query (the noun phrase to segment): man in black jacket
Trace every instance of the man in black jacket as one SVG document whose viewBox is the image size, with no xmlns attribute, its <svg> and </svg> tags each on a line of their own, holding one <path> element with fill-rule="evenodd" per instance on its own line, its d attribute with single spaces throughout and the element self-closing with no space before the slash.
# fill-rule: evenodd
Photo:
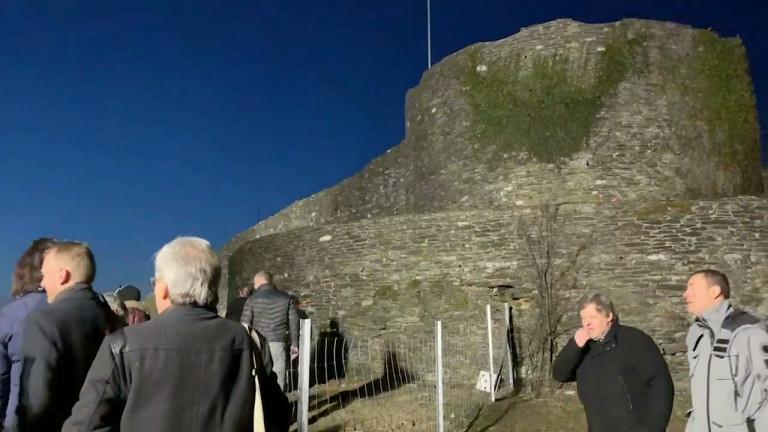
<svg viewBox="0 0 768 432">
<path fill-rule="evenodd" d="M 90 366 L 106 334 L 116 326 L 116 317 L 105 302 L 92 290 L 91 285 L 95 277 L 95 261 L 91 250 L 83 243 L 63 242 L 53 247 L 45 256 L 42 267 L 42 286 L 46 291 L 50 306 L 37 311 L 29 316 L 25 323 L 21 352 L 22 362 L 22 374 L 16 423 L 11 428 L 20 431 L 58 431 L 71 412 Z"/>
<path fill-rule="evenodd" d="M 242 287 L 239 291 L 239 296 L 233 299 L 228 302 L 225 317 L 226 318 L 236 322 L 240 322 L 245 303 L 254 290 L 253 284 L 249 284 Z"/>
<path fill-rule="evenodd" d="M 274 371 L 278 378 L 278 382 L 281 388 L 285 390 L 285 375 L 287 364 L 298 355 L 299 322 L 296 297 L 290 295 L 278 289 L 273 283 L 273 275 L 265 271 L 259 271 L 254 278 L 255 291 L 246 301 L 241 318 L 241 322 L 250 325 L 266 337 L 269 342 L 269 346 L 274 364 Z"/>
<path fill-rule="evenodd" d="M 589 432 L 665 432 L 672 410 L 674 388 L 668 368 L 659 348 L 647 334 L 633 327 L 620 325 L 612 302 L 599 293 L 590 297 L 585 296 L 581 302 L 581 313 L 582 325 L 557 356 L 553 366 L 553 375 L 556 380 L 562 382 L 576 381 L 579 397 L 585 409 Z"/>
<path fill-rule="evenodd" d="M 105 339 L 89 372 L 71 416 L 64 425 L 63 431 L 123 430 L 128 431 L 253 431 L 255 390 L 253 371 L 259 379 L 266 430 L 270 432 L 286 432 L 290 424 L 290 411 L 287 399 L 276 383 L 268 350 L 259 351 L 249 334 L 241 324 L 219 317 L 215 309 L 217 288 L 221 272 L 218 258 L 208 242 L 196 237 L 180 237 L 167 244 L 156 254 L 153 284 L 159 316 L 140 325 L 127 327 Z M 267 342 L 262 336 L 258 343 L 262 345 Z"/>
</svg>

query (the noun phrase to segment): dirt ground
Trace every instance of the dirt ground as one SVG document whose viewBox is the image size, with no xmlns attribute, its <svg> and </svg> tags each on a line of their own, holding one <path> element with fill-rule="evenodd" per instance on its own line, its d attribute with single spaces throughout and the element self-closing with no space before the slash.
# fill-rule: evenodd
<svg viewBox="0 0 768 432">
<path fill-rule="evenodd" d="M 469 432 L 554 432 L 587 431 L 586 422 L 581 405 L 576 394 L 571 391 L 559 392 L 548 399 L 530 399 L 519 397 L 510 397 L 484 407 L 477 419 L 470 427 Z M 690 396 L 685 392 L 676 393 L 671 420 L 667 432 L 684 432 L 685 426 L 685 413 L 690 405 Z"/>
<path fill-rule="evenodd" d="M 313 432 L 426 432 L 435 430 L 435 396 L 427 387 L 410 384 L 395 390 L 369 398 L 363 396 L 359 391 L 362 387 L 329 385 L 320 392 L 310 397 L 310 409 L 309 429 Z M 444 418 L 446 432 L 567 432 L 587 430 L 584 413 L 575 391 L 575 386 L 569 386 L 544 399 L 536 399 L 520 396 L 504 396 L 493 404 L 486 403 L 487 394 L 467 391 L 455 399 L 447 395 Z M 676 393 L 672 416 L 667 432 L 685 432 L 685 413 L 690 405 L 690 396 L 685 389 Z M 296 424 L 290 430 L 295 432 Z M 449 403 L 459 401 L 458 405 Z"/>
</svg>

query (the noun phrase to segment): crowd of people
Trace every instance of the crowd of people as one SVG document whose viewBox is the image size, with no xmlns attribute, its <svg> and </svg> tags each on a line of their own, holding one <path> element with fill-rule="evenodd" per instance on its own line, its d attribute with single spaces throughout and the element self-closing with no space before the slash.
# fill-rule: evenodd
<svg viewBox="0 0 768 432">
<path fill-rule="evenodd" d="M 124 285 L 114 293 L 97 294 L 92 287 L 96 274 L 95 256 L 86 244 L 45 238 L 37 239 L 20 258 L 13 274 L 12 293 L 15 300 L 0 311 L 0 409 L 2 429 L 16 431 L 102 431 L 115 430 L 170 431 L 252 431 L 287 432 L 291 421 L 291 410 L 272 366 L 271 343 L 257 329 L 225 319 L 216 314 L 217 290 L 221 269 L 218 257 L 206 240 L 194 237 L 179 237 L 165 245 L 155 254 L 153 292 L 143 304 L 139 288 Z"/>
<path fill-rule="evenodd" d="M 216 314 L 217 289 L 221 274 L 219 259 L 206 239 L 179 236 L 155 253 L 153 291 L 142 303 L 140 289 L 130 284 L 113 293 L 97 294 L 92 286 L 96 276 L 96 260 L 85 243 L 39 238 L 22 254 L 13 273 L 11 293 L 15 300 L 0 311 L 0 429 L 15 431 L 190 431 L 287 431 L 292 420 L 285 388 L 286 367 L 298 354 L 300 308 L 296 297 L 277 288 L 271 273 L 261 270 L 228 306 L 225 318 Z M 688 413 L 687 432 L 739 432 L 768 431 L 768 328 L 765 321 L 730 304 L 731 284 L 724 273 L 708 269 L 693 273 L 683 294 L 694 321 L 686 336 L 692 408 Z M 579 303 L 582 325 L 554 359 L 553 378 L 559 382 L 576 382 L 590 432 L 665 432 L 672 412 L 674 388 L 668 367 L 656 343 L 642 330 L 622 324 L 612 301 L 600 293 L 583 297 Z"/>
</svg>

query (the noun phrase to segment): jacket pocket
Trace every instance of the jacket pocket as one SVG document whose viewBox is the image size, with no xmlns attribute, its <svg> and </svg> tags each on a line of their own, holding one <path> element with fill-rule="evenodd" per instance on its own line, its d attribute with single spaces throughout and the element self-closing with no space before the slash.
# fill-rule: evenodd
<svg viewBox="0 0 768 432">
<path fill-rule="evenodd" d="M 625 376 L 619 375 L 621 386 L 630 410 L 634 411 L 635 408 L 632 399 L 632 397 L 624 377 Z"/>
<path fill-rule="evenodd" d="M 698 365 L 698 364 L 700 357 L 700 352 L 696 351 L 692 351 L 694 352 L 688 352 L 687 357 L 688 357 L 689 371 L 689 378 L 691 378 L 694 374 Z"/>
<path fill-rule="evenodd" d="M 712 420 L 712 431 L 723 432 L 750 432 L 746 421 L 742 420 L 735 420 L 735 418 L 733 422 L 721 422 Z"/>
</svg>

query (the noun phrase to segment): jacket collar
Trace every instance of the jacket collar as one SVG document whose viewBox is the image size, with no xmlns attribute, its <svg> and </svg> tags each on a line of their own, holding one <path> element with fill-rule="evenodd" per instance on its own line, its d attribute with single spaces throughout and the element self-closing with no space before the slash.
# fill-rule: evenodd
<svg viewBox="0 0 768 432">
<path fill-rule="evenodd" d="M 712 330 L 717 335 L 723 323 L 733 310 L 728 299 L 721 302 L 714 308 L 701 314 L 696 320 L 698 323 Z"/>
<path fill-rule="evenodd" d="M 600 346 L 606 349 L 614 348 L 617 344 L 617 331 L 620 324 L 617 322 L 613 323 L 602 339 L 598 340 L 591 340 L 595 345 Z"/>
<path fill-rule="evenodd" d="M 188 305 L 173 305 L 161 313 L 159 315 L 157 319 L 162 320 L 175 319 L 175 317 L 198 317 L 213 316 L 218 317 L 215 307 L 203 307 Z"/>
<path fill-rule="evenodd" d="M 275 290 L 276 288 L 276 286 L 272 284 L 268 283 L 263 283 L 265 284 L 260 285 L 256 288 L 255 292 L 258 292 L 262 290 Z"/>
<path fill-rule="evenodd" d="M 63 301 L 85 298 L 93 298 L 97 296 L 89 284 L 82 283 L 78 283 L 70 287 L 59 293 L 53 301 L 53 303 L 57 303 Z"/>
</svg>

